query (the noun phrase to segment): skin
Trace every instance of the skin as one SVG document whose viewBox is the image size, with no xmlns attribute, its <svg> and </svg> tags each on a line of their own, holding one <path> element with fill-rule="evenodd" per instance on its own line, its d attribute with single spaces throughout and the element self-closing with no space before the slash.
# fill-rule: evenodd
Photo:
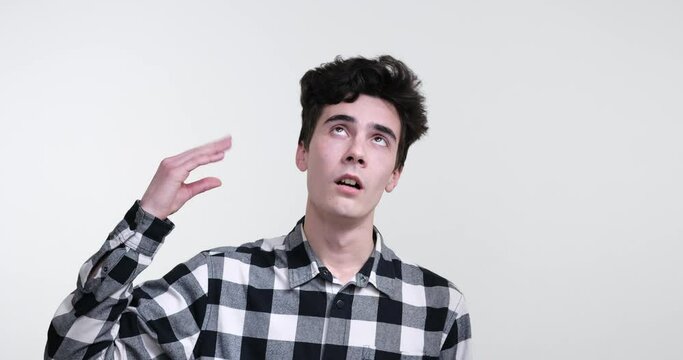
<svg viewBox="0 0 683 360">
<path fill-rule="evenodd" d="M 189 150 L 177 155 L 163 159 L 147 189 L 141 199 L 140 205 L 142 209 L 161 219 L 165 219 L 177 211 L 191 198 L 201 193 L 220 186 L 222 182 L 216 177 L 207 177 L 188 184 L 185 183 L 191 171 L 199 166 L 219 161 L 224 158 L 225 152 L 232 146 L 232 138 L 228 136 L 218 140 Z"/>
<path fill-rule="evenodd" d="M 307 172 L 307 183 L 308 193 L 304 231 L 315 253 L 340 283 L 345 283 L 354 277 L 373 250 L 372 233 L 375 209 L 384 192 L 390 192 L 397 186 L 402 170 L 394 168 L 401 128 L 398 113 L 393 105 L 381 99 L 361 94 L 353 103 L 343 103 L 325 106 L 318 121 L 308 148 L 299 143 L 296 152 L 296 165 L 299 170 Z M 232 137 L 228 136 L 218 140 L 189 150 L 177 155 L 163 159 L 141 200 L 140 207 L 162 220 L 176 212 L 192 197 L 221 185 L 221 181 L 214 177 L 207 177 L 191 183 L 185 183 L 191 171 L 200 166 L 222 160 L 232 143 Z M 360 191 L 335 183 L 343 175 L 354 175 L 362 184 Z"/>
<path fill-rule="evenodd" d="M 401 128 L 398 113 L 393 105 L 379 98 L 361 95 L 352 103 L 342 103 L 326 106 L 319 118 L 308 149 L 299 143 L 296 155 L 296 164 L 300 171 L 307 171 L 308 195 L 304 231 L 315 253 L 341 283 L 345 283 L 355 275 L 372 252 L 373 246 L 372 235 L 375 209 L 384 191 L 391 192 L 397 185 L 401 171 L 394 168 Z M 345 174 L 350 174 L 359 178 L 362 184 L 361 191 L 346 193 L 343 185 L 338 185 L 335 181 Z"/>
</svg>

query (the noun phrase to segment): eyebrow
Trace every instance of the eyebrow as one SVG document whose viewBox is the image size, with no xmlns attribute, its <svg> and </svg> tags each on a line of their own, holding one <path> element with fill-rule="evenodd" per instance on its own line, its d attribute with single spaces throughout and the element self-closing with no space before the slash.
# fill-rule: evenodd
<svg viewBox="0 0 683 360">
<path fill-rule="evenodd" d="M 356 119 L 351 116 L 343 114 L 338 114 L 332 116 L 325 120 L 325 124 L 330 122 L 337 121 L 342 121 L 346 122 L 355 123 Z M 372 125 L 375 130 L 383 133 L 390 137 L 395 141 L 397 141 L 397 137 L 394 132 L 394 131 L 387 127 L 383 125 L 374 123 Z"/>
</svg>

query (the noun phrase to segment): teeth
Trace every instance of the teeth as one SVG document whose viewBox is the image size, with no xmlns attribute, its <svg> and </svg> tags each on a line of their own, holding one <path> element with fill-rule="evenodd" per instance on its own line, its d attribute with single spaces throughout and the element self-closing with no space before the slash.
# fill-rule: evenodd
<svg viewBox="0 0 683 360">
<path fill-rule="evenodd" d="M 356 181 L 351 179 L 343 179 L 342 178 L 341 183 L 344 184 L 352 186 L 356 186 Z"/>
<path fill-rule="evenodd" d="M 337 184 L 344 185 L 346 185 L 360 189 L 360 185 L 354 180 L 345 178 L 338 181 Z"/>
</svg>

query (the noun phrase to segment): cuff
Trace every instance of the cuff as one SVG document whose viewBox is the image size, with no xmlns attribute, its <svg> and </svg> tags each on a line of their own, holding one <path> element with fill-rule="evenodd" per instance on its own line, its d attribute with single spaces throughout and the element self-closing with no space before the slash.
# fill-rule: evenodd
<svg viewBox="0 0 683 360">
<path fill-rule="evenodd" d="M 164 239 L 174 228 L 175 224 L 167 218 L 162 220 L 143 210 L 140 205 L 140 200 L 136 200 L 132 206 L 127 212 L 124 219 L 131 231 L 141 234 L 143 238 L 138 238 L 139 242 L 135 241 L 135 244 L 128 244 L 149 255 L 154 254 Z"/>
</svg>

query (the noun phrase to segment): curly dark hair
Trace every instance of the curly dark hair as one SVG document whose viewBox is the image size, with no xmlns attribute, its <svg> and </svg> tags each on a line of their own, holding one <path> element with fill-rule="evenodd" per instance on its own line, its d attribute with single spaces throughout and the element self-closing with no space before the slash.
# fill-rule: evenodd
<svg viewBox="0 0 683 360">
<path fill-rule="evenodd" d="M 360 94 L 378 97 L 392 103 L 397 110 L 401 124 L 401 129 L 395 168 L 401 170 L 404 166 L 409 146 L 426 133 L 428 128 L 423 96 L 418 89 L 421 83 L 415 74 L 402 62 L 387 54 L 373 59 L 358 57 L 344 59 L 339 55 L 333 61 L 306 72 L 300 80 L 301 89 L 302 123 L 298 142 L 308 149 L 315 128 L 325 106 L 344 102 L 354 102 Z"/>
</svg>

